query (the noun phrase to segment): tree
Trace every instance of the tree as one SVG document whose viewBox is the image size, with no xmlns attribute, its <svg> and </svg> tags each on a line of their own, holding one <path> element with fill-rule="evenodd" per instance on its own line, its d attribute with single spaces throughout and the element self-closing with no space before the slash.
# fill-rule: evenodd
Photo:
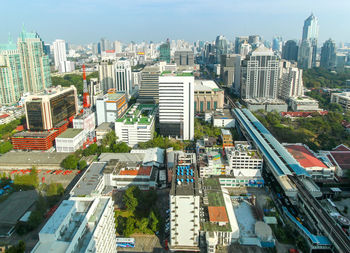
<svg viewBox="0 0 350 253">
<path fill-rule="evenodd" d="M 140 220 L 136 221 L 136 227 L 141 231 L 139 232 L 146 233 L 148 232 L 148 226 L 149 220 L 147 218 L 143 218 Z"/>
<path fill-rule="evenodd" d="M 115 143 L 111 145 L 111 151 L 115 153 L 126 153 L 130 152 L 131 149 L 126 143 L 122 142 L 118 142 L 120 143 Z"/>
<path fill-rule="evenodd" d="M 159 221 L 153 210 L 150 213 L 148 220 L 149 218 L 149 225 L 150 229 L 154 232 L 158 231 L 158 225 Z"/>
<path fill-rule="evenodd" d="M 128 237 L 135 232 L 135 219 L 132 217 L 128 217 L 126 221 L 126 224 L 125 229 L 123 233 L 124 236 L 127 237 Z"/>
<path fill-rule="evenodd" d="M 112 131 L 108 133 L 107 133 L 105 137 L 102 139 L 101 144 L 104 146 L 110 146 L 110 145 L 115 143 L 117 139 L 115 132 L 116 131 Z"/>
<path fill-rule="evenodd" d="M 18 244 L 14 246 L 13 246 L 5 251 L 5 253 L 24 253 L 25 251 L 25 242 L 21 240 L 20 240 Z"/>
<path fill-rule="evenodd" d="M 125 192 L 124 196 L 123 197 L 123 201 L 125 205 L 127 210 L 131 211 L 133 213 L 136 209 L 137 205 L 138 207 L 138 202 L 136 198 L 133 193 L 133 191 L 127 191 L 132 188 L 128 188 Z"/>
<path fill-rule="evenodd" d="M 98 145 L 95 143 L 92 144 L 88 146 L 90 147 L 87 147 L 87 148 L 83 150 L 83 156 L 88 156 L 96 154 L 98 151 Z"/>
<path fill-rule="evenodd" d="M 11 142 L 8 141 L 0 143 L 0 153 L 2 154 L 6 153 L 11 150 L 12 150 L 13 146 L 12 146 Z"/>
<path fill-rule="evenodd" d="M 84 160 L 80 160 L 78 164 L 78 166 L 80 170 L 84 169 L 87 165 L 87 162 Z"/>
<path fill-rule="evenodd" d="M 77 168 L 78 162 L 78 158 L 74 155 L 70 155 L 66 157 L 62 162 L 61 166 L 66 169 L 70 169 L 72 170 Z"/>
</svg>

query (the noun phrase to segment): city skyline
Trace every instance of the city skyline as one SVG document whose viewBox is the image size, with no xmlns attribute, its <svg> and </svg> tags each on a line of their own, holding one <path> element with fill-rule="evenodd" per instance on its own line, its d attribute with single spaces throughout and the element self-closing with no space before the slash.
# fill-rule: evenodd
<svg viewBox="0 0 350 253">
<path fill-rule="evenodd" d="M 342 31 L 346 31 L 347 11 L 350 7 L 350 1 L 338 0 L 330 2 L 324 0 L 320 1 L 312 0 L 307 2 L 299 0 L 291 2 L 283 2 L 272 0 L 241 2 L 224 0 L 219 2 L 203 1 L 196 0 L 189 2 L 182 0 L 177 1 L 139 0 L 130 3 L 126 1 L 116 2 L 108 0 L 102 0 L 97 3 L 91 0 L 81 1 L 83 0 L 51 2 L 40 0 L 30 1 L 17 0 L 4 3 L 3 8 L 10 10 L 17 9 L 19 15 L 15 15 L 10 11 L 5 13 L 3 18 L 8 21 L 7 25 L 0 27 L 0 43 L 6 43 L 10 33 L 12 38 L 16 38 L 24 23 L 27 31 L 37 31 L 45 42 L 49 43 L 59 38 L 73 44 L 85 44 L 98 41 L 102 36 L 112 40 L 119 40 L 123 42 L 138 41 L 164 41 L 168 38 L 173 39 L 183 39 L 188 41 L 205 40 L 214 41 L 217 35 L 221 34 L 231 41 L 237 36 L 255 34 L 261 35 L 263 39 L 271 41 L 274 35 L 282 36 L 283 40 L 294 39 L 300 40 L 302 36 L 303 21 L 312 13 L 318 17 L 320 26 L 319 39 L 319 44 L 330 38 L 338 42 L 350 42 L 350 35 Z M 207 17 L 211 18 L 209 23 Z M 20 4 L 20 9 L 16 8 Z"/>
</svg>

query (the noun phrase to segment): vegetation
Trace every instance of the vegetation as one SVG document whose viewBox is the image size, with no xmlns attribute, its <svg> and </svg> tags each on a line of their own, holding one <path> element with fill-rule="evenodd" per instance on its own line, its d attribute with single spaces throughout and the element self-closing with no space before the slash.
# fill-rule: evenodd
<svg viewBox="0 0 350 253">
<path fill-rule="evenodd" d="M 21 240 L 20 240 L 17 245 L 15 245 L 5 251 L 5 253 L 24 253 L 25 251 L 25 242 Z"/>
<path fill-rule="evenodd" d="M 155 210 L 155 206 L 157 199 L 157 195 L 155 191 L 151 191 L 143 192 L 136 186 L 132 186 L 127 189 L 124 194 L 123 198 L 123 202 L 125 206 L 124 210 L 115 210 L 116 229 L 119 234 L 128 237 L 135 233 L 151 234 L 157 232 L 160 228 L 160 223 L 159 216 Z"/>
<path fill-rule="evenodd" d="M 200 139 L 204 137 L 205 136 L 213 137 L 217 137 L 220 136 L 221 132 L 220 128 L 216 127 L 215 127 L 211 124 L 199 119 L 195 118 L 194 127 L 194 135 L 195 139 Z"/>
<path fill-rule="evenodd" d="M 83 90 L 83 79 L 82 75 L 78 74 L 67 74 L 62 77 L 58 76 L 52 76 L 52 86 L 56 86 L 60 85 L 63 87 L 68 87 L 72 85 L 76 87 L 77 89 L 78 94 L 81 94 L 82 96 Z M 97 78 L 98 76 L 98 72 L 94 72 L 88 75 L 87 76 L 87 81 L 88 83 L 91 78 Z"/>
<path fill-rule="evenodd" d="M 12 150 L 13 146 L 12 146 L 11 142 L 8 141 L 0 143 L 0 153 L 2 154 L 6 153 L 11 150 Z"/>
<path fill-rule="evenodd" d="M 335 112 L 329 112 L 328 115 L 323 116 L 316 114 L 311 118 L 301 118 L 293 120 L 286 118 L 284 118 L 275 112 L 271 112 L 267 113 L 262 111 L 259 111 L 255 114 L 262 124 L 281 142 L 298 143 L 296 142 L 304 143 L 314 150 L 329 150 L 340 144 L 350 145 L 350 137 L 341 124 L 342 120 L 350 121 L 350 115 L 346 114 L 345 115 Z"/>
<path fill-rule="evenodd" d="M 146 142 L 144 142 L 138 143 L 139 148 L 144 149 L 148 148 L 157 147 L 165 149 L 172 147 L 175 150 L 182 150 L 184 147 L 184 143 L 178 140 L 167 138 L 169 137 L 164 137 L 155 133 L 155 134 L 154 138 Z"/>
<path fill-rule="evenodd" d="M 321 68 L 314 68 L 312 69 L 308 69 L 303 71 L 303 77 L 304 85 L 309 88 L 319 88 L 323 87 L 332 88 L 344 88 L 346 80 L 350 79 L 350 70 L 346 70 L 338 73 L 334 72 Z"/>
<path fill-rule="evenodd" d="M 39 186 L 39 182 L 37 174 L 37 171 L 35 167 L 33 167 L 30 173 L 26 175 L 19 175 L 15 174 L 13 181 L 14 181 L 14 186 L 16 190 L 28 190 L 37 188 Z"/>
<path fill-rule="evenodd" d="M 76 169 L 78 165 L 79 159 L 76 155 L 70 155 L 68 156 L 63 160 L 61 165 L 64 169 L 68 169 L 71 170 Z"/>
<path fill-rule="evenodd" d="M 322 90 L 313 90 L 311 91 L 306 93 L 305 95 L 309 96 L 319 101 L 319 103 L 320 107 L 326 110 L 336 112 L 343 112 L 343 108 L 338 104 L 334 103 L 330 103 L 330 95 L 327 93 L 322 92 Z"/>
</svg>

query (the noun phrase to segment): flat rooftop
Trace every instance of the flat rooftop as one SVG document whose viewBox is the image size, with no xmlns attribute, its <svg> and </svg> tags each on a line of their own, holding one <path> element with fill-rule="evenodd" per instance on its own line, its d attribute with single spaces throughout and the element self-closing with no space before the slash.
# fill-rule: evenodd
<svg viewBox="0 0 350 253">
<path fill-rule="evenodd" d="M 215 120 L 216 119 L 233 119 L 233 117 L 231 113 L 230 109 L 224 109 L 221 111 L 216 111 L 213 116 Z"/>
<path fill-rule="evenodd" d="M 122 122 L 125 124 L 131 124 L 129 125 L 136 124 L 141 124 L 148 125 L 152 122 L 154 117 L 155 117 L 157 105 L 151 104 L 141 104 L 137 103 L 133 105 L 132 105 L 121 118 L 117 119 L 116 122 Z"/>
<path fill-rule="evenodd" d="M 57 138 L 65 138 L 70 139 L 75 137 L 80 134 L 83 130 L 84 129 L 68 128 L 67 130 L 60 134 Z"/>
<path fill-rule="evenodd" d="M 145 157 L 145 153 L 101 153 L 101 154 L 99 157 L 99 161 L 102 162 L 108 162 L 111 160 L 118 160 L 122 162 L 133 162 L 138 163 L 143 161 Z"/>
<path fill-rule="evenodd" d="M 210 222 L 223 222 L 227 223 L 229 222 L 228 217 L 227 215 L 225 206 L 209 206 L 208 208 L 209 218 Z"/>
<path fill-rule="evenodd" d="M 28 166 L 29 165 L 56 165 L 54 166 L 60 165 L 63 160 L 69 155 L 73 153 L 50 152 L 52 153 L 46 152 L 32 152 L 20 151 L 18 152 L 9 152 L 0 156 L 0 167 L 3 166 L 7 166 L 11 165 L 15 166 L 22 165 Z"/>
<path fill-rule="evenodd" d="M 94 130 L 97 131 L 109 131 L 113 130 L 113 124 L 110 122 L 105 122 L 101 124 Z"/>
<path fill-rule="evenodd" d="M 132 169 L 124 170 L 120 170 L 119 175 L 134 176 L 150 176 L 152 171 L 152 166 L 140 166 L 140 168 L 138 169 Z"/>
<path fill-rule="evenodd" d="M 304 145 L 292 144 L 288 144 L 284 145 L 288 151 L 300 164 L 303 168 L 318 167 L 327 168 L 327 166 L 321 161 L 312 154 Z"/>
<path fill-rule="evenodd" d="M 22 131 L 14 134 L 13 137 L 14 138 L 38 138 L 38 139 L 42 138 L 46 138 L 58 130 L 52 130 L 50 131 L 42 131 L 38 132 L 30 131 Z"/>
<path fill-rule="evenodd" d="M 194 91 L 210 91 L 214 90 L 214 89 L 218 91 L 221 90 L 216 83 L 212 80 L 195 80 L 194 87 Z"/>
<path fill-rule="evenodd" d="M 222 136 L 223 135 L 228 135 L 232 136 L 231 132 L 229 130 L 225 129 L 221 129 Z"/>
</svg>

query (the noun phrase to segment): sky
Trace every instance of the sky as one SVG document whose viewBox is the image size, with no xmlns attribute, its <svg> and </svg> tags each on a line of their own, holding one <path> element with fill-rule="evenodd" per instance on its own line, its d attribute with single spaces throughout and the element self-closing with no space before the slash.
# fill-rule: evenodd
<svg viewBox="0 0 350 253">
<path fill-rule="evenodd" d="M 85 44 L 98 41 L 102 37 L 112 40 L 118 40 L 126 43 L 132 41 L 138 42 L 145 41 L 163 41 L 167 38 L 174 39 L 213 41 L 217 35 L 223 35 L 229 40 L 233 40 L 237 36 L 257 34 L 262 36 L 264 40 L 271 40 L 274 35 L 282 36 L 284 40 L 301 38 L 303 22 L 312 12 L 319 20 L 319 44 L 331 37 L 337 42 L 350 42 L 350 0 L 344 0 L 189 0 L 1 0 L 1 11 L 0 43 L 6 43 L 10 35 L 15 41 L 23 26 L 29 31 L 36 31 L 45 42 L 50 43 L 56 39 L 63 39 L 72 44 Z"/>
</svg>

